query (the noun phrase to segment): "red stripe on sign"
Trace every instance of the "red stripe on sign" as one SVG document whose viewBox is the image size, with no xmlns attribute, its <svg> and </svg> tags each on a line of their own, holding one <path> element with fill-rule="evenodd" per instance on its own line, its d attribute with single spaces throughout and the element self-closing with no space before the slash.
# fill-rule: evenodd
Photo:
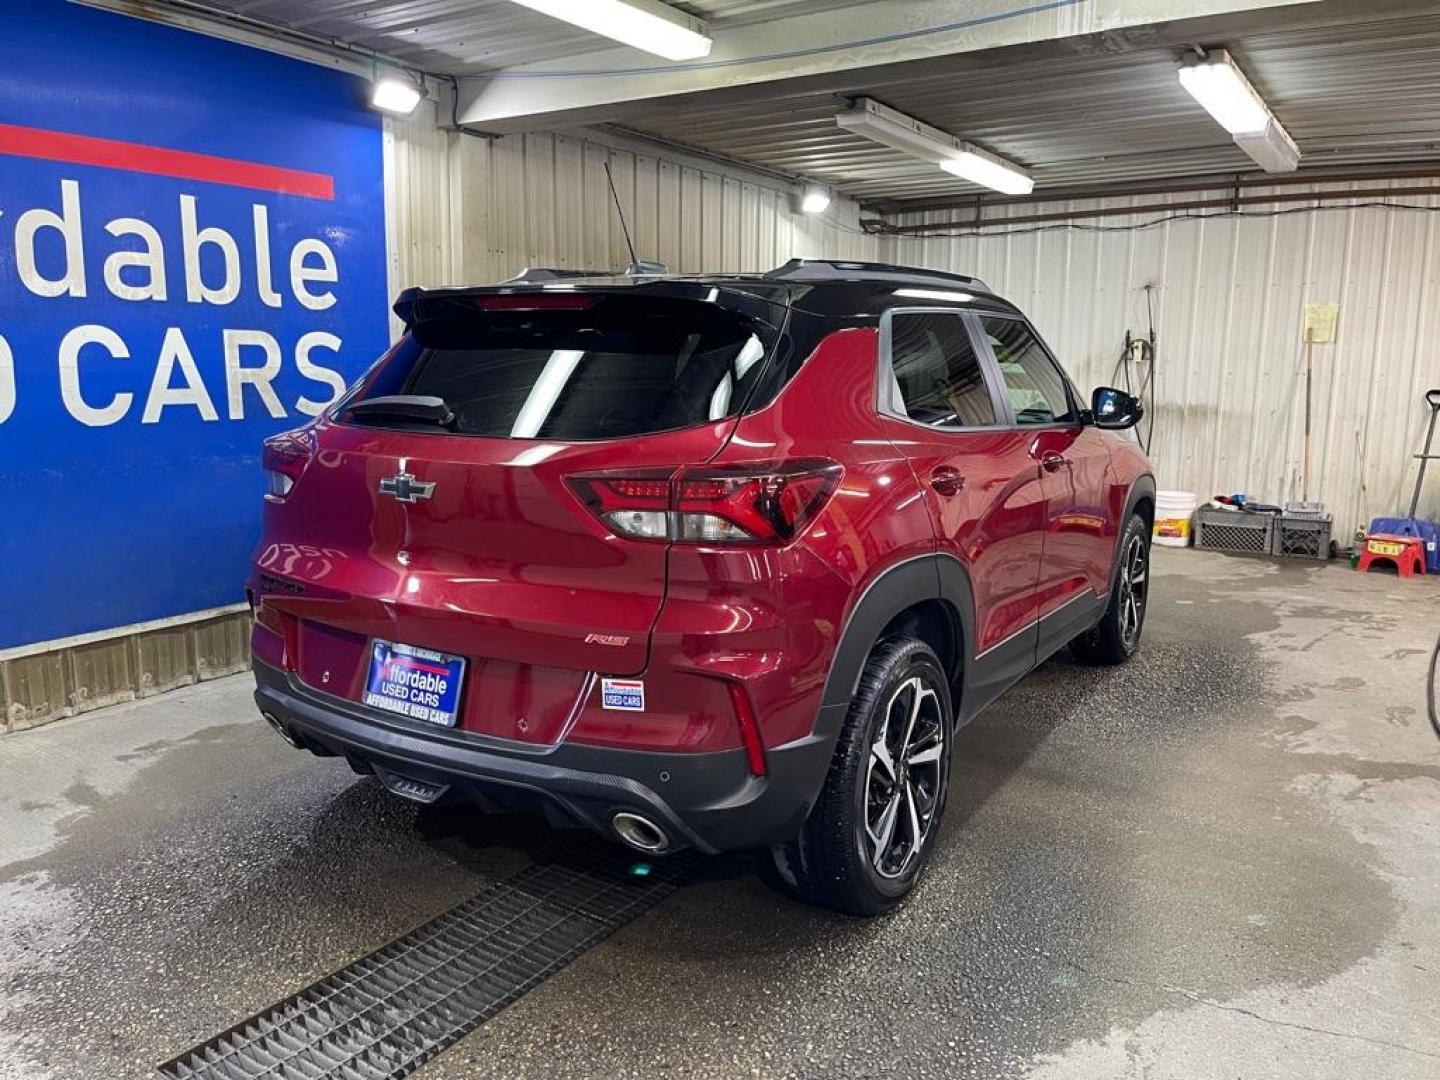
<svg viewBox="0 0 1440 1080">
<path fill-rule="evenodd" d="M 333 176 L 261 164 L 229 158 L 16 125 L 0 124 L 0 154 L 111 168 L 329 200 L 334 200 Z"/>
<path fill-rule="evenodd" d="M 387 669 L 398 667 L 413 670 L 420 670 L 440 675 L 449 675 L 448 668 L 434 666 L 413 658 L 403 657 L 392 657 L 387 663 Z"/>
</svg>

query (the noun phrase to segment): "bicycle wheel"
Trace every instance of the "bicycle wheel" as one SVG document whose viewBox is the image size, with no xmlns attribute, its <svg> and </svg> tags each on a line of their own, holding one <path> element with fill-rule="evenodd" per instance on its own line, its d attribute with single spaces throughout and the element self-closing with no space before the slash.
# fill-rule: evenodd
<svg viewBox="0 0 1440 1080">
<path fill-rule="evenodd" d="M 1429 719 L 1438 736 L 1440 736 L 1440 639 L 1438 639 L 1430 659 L 1427 682 L 1427 699 Z"/>
</svg>

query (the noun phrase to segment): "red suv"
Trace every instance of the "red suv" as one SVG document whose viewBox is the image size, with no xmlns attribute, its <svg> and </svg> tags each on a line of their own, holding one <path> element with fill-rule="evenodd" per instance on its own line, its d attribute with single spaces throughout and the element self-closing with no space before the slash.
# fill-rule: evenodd
<svg viewBox="0 0 1440 1080">
<path fill-rule="evenodd" d="M 879 914 L 914 885 L 940 826 L 955 730 L 1062 645 L 1097 663 L 1120 663 L 1137 649 L 1145 612 L 1154 479 L 1135 443 L 1114 433 L 1139 419 L 1139 403 L 1119 390 L 1100 388 L 1087 407 L 1025 316 L 974 278 L 877 264 L 799 260 L 762 275 L 604 277 L 536 270 L 496 287 L 406 291 L 395 306 L 406 333 L 324 416 L 264 444 L 265 524 L 250 580 L 257 705 L 290 743 L 347 761 L 412 800 L 466 797 L 486 808 L 535 808 L 557 823 L 582 824 L 646 852 L 760 850 L 795 894 L 850 913 Z"/>
</svg>

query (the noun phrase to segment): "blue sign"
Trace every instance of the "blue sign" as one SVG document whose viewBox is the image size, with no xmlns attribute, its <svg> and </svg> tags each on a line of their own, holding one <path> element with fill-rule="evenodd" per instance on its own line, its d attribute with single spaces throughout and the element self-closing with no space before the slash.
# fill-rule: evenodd
<svg viewBox="0 0 1440 1080">
<path fill-rule="evenodd" d="M 0 47 L 0 649 L 236 603 L 257 535 L 262 486 L 258 451 L 263 437 L 309 421 L 384 349 L 388 338 L 381 123 L 366 106 L 364 81 L 325 68 L 157 24 L 51 0 L 8 9 Z"/>
</svg>

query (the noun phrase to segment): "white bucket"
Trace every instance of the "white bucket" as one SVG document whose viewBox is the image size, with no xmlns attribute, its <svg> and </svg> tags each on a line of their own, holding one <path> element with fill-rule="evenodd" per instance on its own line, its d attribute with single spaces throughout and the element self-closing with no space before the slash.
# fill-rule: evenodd
<svg viewBox="0 0 1440 1080">
<path fill-rule="evenodd" d="M 1193 492 L 1161 490 L 1157 492 L 1155 519 L 1152 531 L 1153 543 L 1163 546 L 1184 547 L 1190 545 L 1193 515 L 1199 503 Z"/>
</svg>

